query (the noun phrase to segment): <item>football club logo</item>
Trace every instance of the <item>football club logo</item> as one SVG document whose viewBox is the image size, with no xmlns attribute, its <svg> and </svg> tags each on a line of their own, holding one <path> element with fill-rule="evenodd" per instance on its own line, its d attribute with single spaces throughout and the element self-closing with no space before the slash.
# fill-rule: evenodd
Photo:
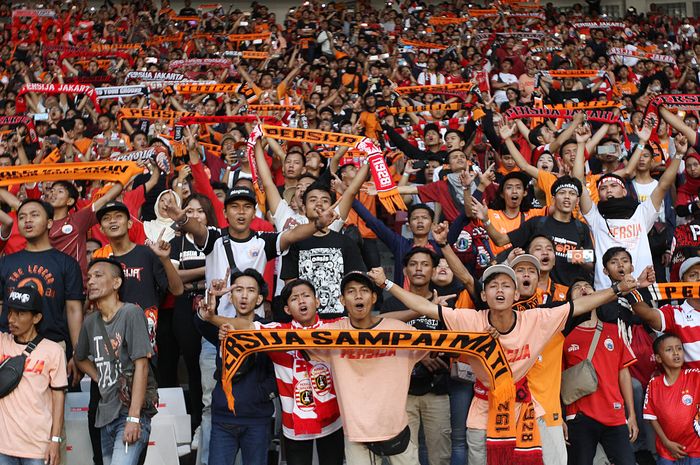
<svg viewBox="0 0 700 465">
<path fill-rule="evenodd" d="M 692 405 L 693 401 L 693 396 L 687 393 L 683 395 L 681 399 L 682 403 L 686 406 L 688 406 Z"/>
<path fill-rule="evenodd" d="M 604 347 L 609 351 L 613 351 L 614 349 L 614 343 L 612 339 L 608 337 L 608 338 L 605 339 L 604 343 Z"/>
<path fill-rule="evenodd" d="M 311 381 L 307 379 L 299 381 L 295 387 L 295 397 L 296 403 L 299 409 L 303 411 L 309 411 L 313 410 L 314 405 L 313 396 L 311 388 Z"/>
<path fill-rule="evenodd" d="M 329 392 L 331 388 L 331 378 L 330 373 L 328 369 L 325 365 L 320 364 L 314 366 L 311 370 L 310 374 L 313 388 L 320 396 Z"/>
</svg>

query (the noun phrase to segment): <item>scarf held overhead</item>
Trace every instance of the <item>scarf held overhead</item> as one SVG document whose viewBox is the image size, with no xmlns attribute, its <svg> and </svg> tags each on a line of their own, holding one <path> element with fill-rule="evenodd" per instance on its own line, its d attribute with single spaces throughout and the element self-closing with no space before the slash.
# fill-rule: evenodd
<svg viewBox="0 0 700 465">
<path fill-rule="evenodd" d="M 143 168 L 134 162 L 124 161 L 100 161 L 98 162 L 54 163 L 5 167 L 0 168 L 0 186 L 4 187 L 15 184 L 50 181 L 69 180 L 98 180 L 116 182 L 126 185 L 132 177 L 143 172 Z"/>
<path fill-rule="evenodd" d="M 10 127 L 21 125 L 25 126 L 29 138 L 32 143 L 36 143 L 38 140 L 33 119 L 31 117 L 25 116 L 16 115 L 14 116 L 0 116 L 0 127 L 5 126 L 12 126 Z"/>
<path fill-rule="evenodd" d="M 36 93 L 48 95 L 66 94 L 87 95 L 91 100 L 96 111 L 100 114 L 101 110 L 97 98 L 97 94 L 94 86 L 85 84 L 52 84 L 28 83 L 23 86 L 16 97 L 16 108 L 17 112 L 22 113 L 26 112 L 27 108 L 26 98 L 23 96 L 28 93 Z"/>
<path fill-rule="evenodd" d="M 367 348 L 424 350 L 444 352 L 455 352 L 473 357 L 479 360 L 489 377 L 489 384 L 494 398 L 501 402 L 513 401 L 515 396 L 512 375 L 501 344 L 488 334 L 478 333 L 422 331 L 330 330 L 245 330 L 229 332 L 221 342 L 222 366 L 222 382 L 230 410 L 235 411 L 235 400 L 232 394 L 232 378 L 247 356 L 256 352 L 309 349 L 349 349 L 359 347 Z"/>
</svg>

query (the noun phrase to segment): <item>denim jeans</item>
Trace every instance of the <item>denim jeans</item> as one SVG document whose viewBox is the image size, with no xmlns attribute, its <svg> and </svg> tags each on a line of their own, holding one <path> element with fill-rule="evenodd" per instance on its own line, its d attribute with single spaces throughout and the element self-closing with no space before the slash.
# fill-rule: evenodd
<svg viewBox="0 0 700 465">
<path fill-rule="evenodd" d="M 11 456 L 0 453 L 0 465 L 44 465 L 44 459 L 28 458 L 23 458 Z"/>
<path fill-rule="evenodd" d="M 126 415 L 121 415 L 114 420 L 100 429 L 101 435 L 101 446 L 104 465 L 137 465 L 142 452 L 148 447 L 149 438 L 151 429 L 151 420 L 149 417 L 141 416 L 140 421 L 140 428 L 141 432 L 139 440 L 127 447 L 123 439 L 124 430 L 126 425 Z"/>
<path fill-rule="evenodd" d="M 466 422 L 468 413 L 473 397 L 473 383 L 465 383 L 449 379 L 448 384 L 448 391 L 450 404 L 451 444 L 451 458 L 450 465 L 465 465 L 467 460 Z"/>
<path fill-rule="evenodd" d="M 660 456 L 657 460 L 657 465 L 700 465 L 700 458 L 691 457 L 687 457 L 673 461 L 664 458 Z"/>
<path fill-rule="evenodd" d="M 233 465 L 239 449 L 242 455 L 242 463 L 246 465 L 267 465 L 271 425 L 271 419 L 267 422 L 255 425 L 236 425 L 212 420 L 211 439 L 209 450 L 209 465 Z"/>
<path fill-rule="evenodd" d="M 216 360 L 217 348 L 202 337 L 202 342 L 200 356 L 200 366 L 202 390 L 203 394 L 202 399 L 203 408 L 202 413 L 200 443 L 197 452 L 196 465 L 208 465 L 211 430 L 211 399 L 213 390 L 216 384 L 214 377 L 216 366 Z"/>
</svg>

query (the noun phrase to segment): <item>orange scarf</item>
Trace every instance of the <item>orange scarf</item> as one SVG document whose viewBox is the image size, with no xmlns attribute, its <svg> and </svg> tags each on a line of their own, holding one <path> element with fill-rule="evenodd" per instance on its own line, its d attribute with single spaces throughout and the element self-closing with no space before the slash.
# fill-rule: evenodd
<svg viewBox="0 0 700 465">
<path fill-rule="evenodd" d="M 133 162 L 123 161 L 98 161 L 94 162 L 58 163 L 50 163 L 35 165 L 23 165 L 0 168 L 0 187 L 16 184 L 49 181 L 70 180 L 98 180 L 118 182 L 126 186 L 132 177 L 142 173 L 144 169 Z"/>
<path fill-rule="evenodd" d="M 418 41 L 402 38 L 401 37 L 400 42 L 404 45 L 413 47 L 418 49 L 437 50 L 443 50 L 448 47 L 443 45 L 433 43 Z"/>
<path fill-rule="evenodd" d="M 457 91 L 468 92 L 472 89 L 473 85 L 470 81 L 465 83 L 440 84 L 434 85 L 399 86 L 394 90 L 400 94 L 425 93 L 431 93 L 449 91 Z"/>
<path fill-rule="evenodd" d="M 232 379 L 246 356 L 257 352 L 297 350 L 310 348 L 317 349 L 337 349 L 361 347 L 378 349 L 382 348 L 455 352 L 471 356 L 480 362 L 488 376 L 491 389 L 489 393 L 499 403 L 514 403 L 515 393 L 511 371 L 500 343 L 488 334 L 445 331 L 417 331 L 331 330 L 319 329 L 317 330 L 242 330 L 229 332 L 221 342 L 222 374 L 221 380 L 230 411 L 235 412 L 235 400 L 232 394 Z"/>
</svg>

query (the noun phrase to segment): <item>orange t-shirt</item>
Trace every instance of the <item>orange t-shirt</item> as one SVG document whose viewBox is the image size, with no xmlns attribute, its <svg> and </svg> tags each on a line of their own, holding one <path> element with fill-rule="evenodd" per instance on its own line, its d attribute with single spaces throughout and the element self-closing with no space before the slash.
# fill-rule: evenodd
<svg viewBox="0 0 700 465">
<path fill-rule="evenodd" d="M 539 170 L 537 178 L 537 187 L 545 193 L 547 206 L 553 206 L 553 197 L 551 193 L 551 187 L 558 178 L 556 175 L 550 172 Z M 597 186 L 597 182 L 601 175 L 591 174 L 590 173 L 586 175 L 586 187 L 588 190 L 590 198 L 594 203 L 598 203 L 599 197 Z M 573 210 L 573 217 L 585 222 L 585 219 L 580 211 L 578 203 Z"/>
<path fill-rule="evenodd" d="M 538 209 L 530 209 L 528 212 L 520 213 L 513 218 L 509 218 L 504 211 L 488 209 L 488 215 L 489 219 L 495 229 L 504 234 L 517 229 L 526 221 L 534 217 L 543 216 L 547 214 L 547 208 L 542 208 Z M 490 240 L 490 245 L 492 252 L 496 255 L 510 247 L 510 243 L 504 246 L 498 246 Z M 483 227 L 483 223 L 479 225 Z"/>
<path fill-rule="evenodd" d="M 365 132 L 365 136 L 372 139 L 378 139 L 377 133 L 381 130 L 380 122 L 375 113 L 371 112 L 364 111 L 360 114 L 359 121 L 360 125 L 364 127 Z"/>
<path fill-rule="evenodd" d="M 375 239 L 377 238 L 376 234 L 372 231 L 353 209 L 351 209 L 345 223 L 347 225 L 355 225 L 357 226 L 362 237 L 368 239 Z M 369 195 L 361 191 L 356 197 L 357 200 L 375 216 L 377 215 L 376 204 L 376 196 Z"/>
</svg>

